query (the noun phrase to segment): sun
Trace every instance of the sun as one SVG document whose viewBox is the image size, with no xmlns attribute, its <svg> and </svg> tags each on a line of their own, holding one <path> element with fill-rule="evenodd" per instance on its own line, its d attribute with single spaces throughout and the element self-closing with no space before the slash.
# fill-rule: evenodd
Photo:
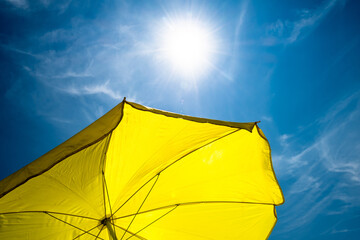
<svg viewBox="0 0 360 240">
<path fill-rule="evenodd" d="M 214 54 L 216 50 L 215 39 L 213 35 L 213 31 L 203 22 L 198 19 L 190 18 L 176 19 L 172 19 L 166 22 L 166 23 L 161 34 L 161 54 L 164 59 L 171 67 L 176 74 L 189 78 L 194 79 L 201 77 L 208 71 L 212 64 Z"/>
</svg>

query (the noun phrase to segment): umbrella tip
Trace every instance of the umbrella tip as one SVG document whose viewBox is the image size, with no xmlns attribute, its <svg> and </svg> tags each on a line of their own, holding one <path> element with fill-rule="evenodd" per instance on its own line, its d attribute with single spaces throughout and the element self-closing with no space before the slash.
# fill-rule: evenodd
<svg viewBox="0 0 360 240">
<path fill-rule="evenodd" d="M 123 102 L 126 102 L 126 97 L 124 97 Z"/>
</svg>

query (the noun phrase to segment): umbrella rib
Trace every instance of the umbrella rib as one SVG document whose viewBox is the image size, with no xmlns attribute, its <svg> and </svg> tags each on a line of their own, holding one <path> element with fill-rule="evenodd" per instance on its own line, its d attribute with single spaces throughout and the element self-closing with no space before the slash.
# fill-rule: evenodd
<svg viewBox="0 0 360 240">
<path fill-rule="evenodd" d="M 113 219 L 116 220 L 137 215 L 146 213 L 160 210 L 173 207 L 176 206 L 192 205 L 199 204 L 209 204 L 207 203 L 213 204 L 217 204 L 215 203 L 222 204 L 250 204 L 269 205 L 275 205 L 271 203 L 259 203 L 253 202 L 235 201 L 200 201 L 198 202 L 186 202 L 173 204 L 156 208 L 152 209 L 151 209 L 133 214 L 126 215 L 119 217 Z"/>
<path fill-rule="evenodd" d="M 72 239 L 74 240 L 84 235 L 85 234 L 86 234 L 91 231 L 97 227 L 98 227 L 103 224 L 101 224 L 101 223 L 97 225 L 83 233 L 80 234 L 74 238 Z"/>
<path fill-rule="evenodd" d="M 140 232 L 147 228 L 148 227 L 162 218 L 167 215 L 178 207 L 178 205 L 177 205 L 169 211 L 164 214 L 156 219 L 152 222 L 141 229 L 134 234 L 136 235 Z M 127 240 L 133 237 L 134 236 L 130 236 L 130 237 L 125 240 Z"/>
<path fill-rule="evenodd" d="M 98 239 L 100 234 L 104 227 L 104 225 L 102 225 L 100 230 L 96 236 L 95 240 Z"/>
<path fill-rule="evenodd" d="M 130 231 L 117 225 L 113 224 L 114 226 L 119 228 L 124 231 L 125 234 L 126 232 L 130 234 L 131 234 L 131 235 L 143 240 L 147 240 L 147 239 L 143 237 L 138 235 L 135 233 L 133 233 Z"/>
<path fill-rule="evenodd" d="M 102 183 L 103 192 L 103 196 L 104 208 L 105 214 L 104 214 L 106 217 L 106 201 L 105 192 L 104 175 L 103 171 L 102 170 L 103 181 L 102 179 L 103 185 Z"/>
<path fill-rule="evenodd" d="M 106 216 L 106 205 L 105 188 L 104 183 L 106 184 L 106 182 L 104 182 L 105 176 L 104 174 L 104 170 L 106 157 L 106 153 L 108 149 L 109 145 L 112 135 L 112 130 L 109 135 L 109 137 L 104 148 L 104 151 L 102 155 L 102 168 L 101 170 L 103 178 L 102 184 L 103 192 L 104 209 L 104 212 L 105 210 L 104 216 Z M 110 201 L 109 199 L 109 203 L 110 205 Z"/>
<path fill-rule="evenodd" d="M 145 183 L 140 187 L 126 200 L 114 213 L 114 216 L 126 203 L 133 197 L 146 185 L 158 175 L 158 174 L 154 176 Z"/>
<path fill-rule="evenodd" d="M 103 178 L 104 183 L 107 197 L 108 199 L 109 204 L 109 208 L 111 216 L 112 216 L 112 212 L 110 199 L 108 190 L 106 181 L 105 177 L 104 172 L 102 172 Z"/>
<path fill-rule="evenodd" d="M 86 232 L 86 230 L 84 230 L 72 224 L 67 222 L 52 215 L 48 212 L 44 211 L 44 213 L 59 221 L 60 221 L 68 225 L 81 231 Z M 88 232 L 87 233 L 88 234 L 89 234 L 96 237 L 95 235 Z"/>
<path fill-rule="evenodd" d="M 143 205 L 147 199 L 149 195 L 153 189 L 159 178 L 160 173 L 156 175 L 157 177 L 155 181 L 147 194 L 145 198 L 138 209 L 136 213 L 133 217 L 126 230 L 122 236 L 121 239 L 122 240 L 125 235 L 125 234 L 128 230 L 136 217 Z"/>
<path fill-rule="evenodd" d="M 20 211 L 16 212 L 8 212 L 0 213 L 1 214 L 10 214 L 27 213 L 47 213 L 63 215 L 82 218 L 98 221 L 99 221 L 98 219 L 90 217 L 78 215 L 65 213 L 56 212 L 48 211 Z"/>
<path fill-rule="evenodd" d="M 110 222 L 113 222 L 113 215 L 111 205 L 109 194 L 108 190 L 105 176 L 104 171 L 102 171 L 103 179 L 107 195 L 109 204 L 109 208 L 110 212 L 111 216 L 110 214 L 110 218 L 112 221 Z M 116 238 L 116 231 L 114 231 L 115 235 Z M 106 203 L 105 204 L 106 206 Z"/>
</svg>

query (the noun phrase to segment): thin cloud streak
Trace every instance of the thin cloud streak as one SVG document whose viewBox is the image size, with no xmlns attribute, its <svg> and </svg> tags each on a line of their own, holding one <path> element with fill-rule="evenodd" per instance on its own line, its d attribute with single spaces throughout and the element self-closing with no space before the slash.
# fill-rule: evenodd
<svg viewBox="0 0 360 240">
<path fill-rule="evenodd" d="M 262 44 L 266 46 L 271 46 L 281 44 L 291 44 L 303 39 L 317 27 L 321 22 L 329 13 L 332 10 L 337 6 L 342 7 L 347 0 L 329 0 L 321 6 L 314 10 L 305 9 L 300 12 L 301 18 L 294 21 L 285 20 L 279 19 L 275 22 L 268 25 L 267 28 L 267 36 L 262 40 Z"/>
<path fill-rule="evenodd" d="M 23 50 L 15 47 L 6 45 L 0 44 L 0 47 L 6 50 L 21 54 L 36 58 L 39 58 L 39 55 L 35 54 L 31 53 L 33 52 Z"/>
<path fill-rule="evenodd" d="M 120 94 L 112 89 L 109 85 L 109 81 L 106 82 L 102 84 L 92 85 L 86 85 L 82 87 L 71 87 L 63 89 L 58 89 L 72 95 L 90 95 L 103 94 L 115 100 L 121 100 L 124 96 Z"/>
</svg>

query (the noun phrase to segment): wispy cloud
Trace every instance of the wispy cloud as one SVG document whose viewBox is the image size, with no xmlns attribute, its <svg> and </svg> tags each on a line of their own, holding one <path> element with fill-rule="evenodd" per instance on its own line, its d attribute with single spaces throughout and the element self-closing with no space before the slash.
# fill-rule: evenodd
<svg viewBox="0 0 360 240">
<path fill-rule="evenodd" d="M 289 146 L 288 140 L 293 136 L 288 134 L 284 134 L 280 136 L 279 140 L 280 144 L 282 147 L 286 147 Z"/>
<path fill-rule="evenodd" d="M 73 0 L 61 1 L 41 0 L 34 1 L 22 0 L 4 0 L 6 1 L 14 7 L 18 9 L 29 11 L 37 10 L 42 9 L 48 9 L 53 10 L 59 14 L 61 14 L 65 12 L 72 1 Z"/>
<path fill-rule="evenodd" d="M 27 0 L 6 0 L 6 1 L 14 6 L 14 7 L 23 9 L 27 9 L 29 6 Z"/>
<path fill-rule="evenodd" d="M 88 95 L 103 94 L 113 99 L 118 100 L 122 99 L 125 95 L 122 95 L 118 92 L 113 90 L 109 84 L 109 81 L 104 82 L 106 83 L 91 85 L 87 85 L 80 87 L 74 87 L 74 86 L 62 89 L 61 90 L 69 94 L 76 95 Z"/>
<path fill-rule="evenodd" d="M 330 232 L 333 234 L 342 233 L 353 232 L 351 231 L 356 231 L 360 230 L 360 228 L 355 228 L 357 229 L 339 229 L 341 230 L 334 229 Z"/>
<path fill-rule="evenodd" d="M 282 222 L 283 226 L 282 231 L 287 232 L 306 225 L 311 224 L 313 220 L 321 214 L 336 215 L 341 215 L 347 213 L 352 209 L 360 206 L 360 166 L 360 137 L 357 133 L 359 132 L 360 128 L 358 124 L 360 121 L 360 92 L 357 92 L 352 95 L 340 101 L 332 107 L 324 117 L 317 120 L 307 129 L 301 131 L 304 132 L 312 132 L 318 135 L 312 143 L 304 146 L 296 143 L 297 134 L 284 134 L 279 138 L 284 150 L 280 153 L 274 153 L 274 157 L 275 169 L 279 178 L 291 183 L 286 188 L 285 196 L 288 202 L 284 206 L 287 212 L 283 217 Z M 307 209 L 305 214 L 303 209 Z"/>
<path fill-rule="evenodd" d="M 298 13 L 299 17 L 295 20 L 279 19 L 275 22 L 268 25 L 267 28 L 267 36 L 263 40 L 263 45 L 289 44 L 293 43 L 304 38 L 315 29 L 334 7 L 339 6 L 343 6 L 344 0 L 328 0 L 324 1 L 322 5 L 315 9 L 303 9 Z"/>
<path fill-rule="evenodd" d="M 318 128 L 319 134 L 315 141 L 296 154 L 287 156 L 287 161 L 290 163 L 298 163 L 302 160 L 309 164 L 307 156 L 316 154 L 323 160 L 327 162 L 326 166 L 329 171 L 339 172 L 344 171 L 348 172 L 355 176 L 360 174 L 360 172 L 353 172 L 357 165 L 360 165 L 360 161 L 356 161 L 358 158 L 356 153 L 360 153 L 360 138 L 355 133 L 358 127 L 357 122 L 360 118 L 360 92 L 358 92 L 345 99 L 340 101 L 332 107 L 324 117 L 315 120 L 315 122 L 308 128 Z M 297 138 L 292 134 L 282 134 L 279 139 L 280 143 L 284 146 L 294 145 L 294 143 L 288 141 L 292 138 Z M 295 166 L 291 166 L 290 170 L 297 167 Z M 276 157 L 280 158 L 284 156 L 275 156 Z M 307 131 L 303 129 L 302 131 Z"/>
<path fill-rule="evenodd" d="M 339 0 L 332 0 L 325 2 L 325 4 L 314 11 L 307 10 L 303 10 L 303 17 L 297 21 L 292 23 L 293 27 L 290 35 L 286 40 L 287 43 L 292 43 L 299 39 L 302 35 L 307 35 L 304 31 L 308 28 L 316 27 L 316 26 L 330 11 L 336 4 Z"/>
<path fill-rule="evenodd" d="M 318 189 L 320 186 L 319 179 L 312 176 L 304 175 L 305 176 L 300 176 L 300 177 L 292 186 L 289 192 L 291 194 L 301 193 L 314 188 Z"/>
<path fill-rule="evenodd" d="M 269 122 L 273 122 L 273 118 L 270 116 L 262 116 L 261 119 L 263 121 Z"/>
<path fill-rule="evenodd" d="M 73 122 L 67 119 L 65 119 L 54 117 L 50 117 L 49 119 L 54 122 L 59 123 L 66 124 L 70 124 Z"/>
<path fill-rule="evenodd" d="M 129 100 L 137 101 L 137 94 L 147 90 L 143 79 L 151 79 L 148 75 L 144 77 L 144 73 L 149 65 L 146 59 L 139 57 L 142 53 L 142 47 L 141 42 L 145 41 L 142 33 L 139 29 L 138 21 L 144 21 L 143 18 L 127 19 L 125 24 L 121 24 L 122 16 L 105 16 L 110 19 L 87 18 L 86 16 L 74 16 L 71 20 L 57 28 L 40 28 L 35 31 L 29 31 L 22 38 L 3 42 L 0 46 L 21 68 L 15 80 L 9 84 L 5 90 L 7 99 L 15 103 L 50 122 L 66 126 L 68 119 L 72 119 L 72 125 L 80 124 L 81 121 L 92 122 L 102 115 L 126 96 Z M 29 6 L 26 10 L 31 14 L 42 8 L 58 14 L 72 2 L 67 1 L 60 4 L 52 1 L 29 1 Z M 69 109 L 69 104 L 77 108 L 83 117 L 82 119 L 73 119 L 73 113 Z M 22 95 L 22 102 L 17 98 Z"/>
</svg>

